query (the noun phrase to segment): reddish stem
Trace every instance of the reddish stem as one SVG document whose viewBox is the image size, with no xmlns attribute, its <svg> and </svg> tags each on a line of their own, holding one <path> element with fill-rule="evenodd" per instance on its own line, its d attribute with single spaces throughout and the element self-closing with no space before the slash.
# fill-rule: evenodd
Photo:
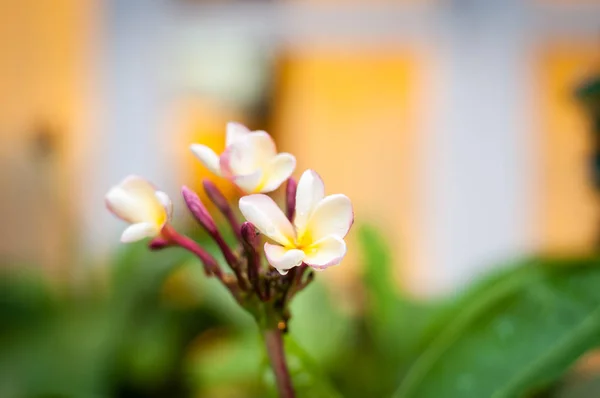
<svg viewBox="0 0 600 398">
<path fill-rule="evenodd" d="M 269 329 L 264 331 L 264 335 L 267 351 L 271 365 L 275 375 L 277 387 L 281 398 L 294 398 L 295 395 L 291 379 L 285 358 L 285 354 L 283 344 L 282 332 L 278 329 Z"/>
<path fill-rule="evenodd" d="M 167 224 L 163 229 L 162 234 L 164 238 L 172 244 L 179 246 L 191 252 L 199 258 L 203 264 L 207 275 L 213 274 L 218 277 L 222 281 L 224 282 L 223 273 L 215 259 L 207 252 L 199 246 L 196 242 L 189 238 L 178 233 L 171 225 Z"/>
</svg>

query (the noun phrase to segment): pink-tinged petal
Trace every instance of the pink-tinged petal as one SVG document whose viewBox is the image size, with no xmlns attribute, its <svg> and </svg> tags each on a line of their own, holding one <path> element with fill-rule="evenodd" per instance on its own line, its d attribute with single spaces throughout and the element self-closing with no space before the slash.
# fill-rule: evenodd
<svg viewBox="0 0 600 398">
<path fill-rule="evenodd" d="M 221 177 L 221 170 L 219 156 L 210 148 L 204 145 L 198 144 L 191 144 L 190 149 L 193 153 L 200 161 L 203 165 L 213 173 Z"/>
<path fill-rule="evenodd" d="M 145 238 L 157 236 L 161 230 L 151 223 L 137 223 L 131 225 L 122 233 L 121 238 L 121 242 L 128 243 L 138 241 Z"/>
<path fill-rule="evenodd" d="M 263 178 L 263 171 L 260 169 L 252 173 L 247 175 L 243 175 L 237 176 L 232 177 L 232 181 L 243 191 L 247 193 L 253 193 L 257 192 Z"/>
<path fill-rule="evenodd" d="M 220 167 L 224 176 L 230 178 L 242 175 L 248 175 L 253 173 L 257 170 L 266 168 L 276 154 L 276 150 L 274 142 L 267 133 L 258 131 L 250 133 L 240 138 L 227 147 L 220 158 Z"/>
<path fill-rule="evenodd" d="M 253 224 L 263 234 L 284 246 L 290 245 L 294 239 L 294 231 L 290 222 L 274 201 L 268 196 L 261 194 L 256 194 L 242 197 L 239 201 L 239 208 L 246 220 Z"/>
<path fill-rule="evenodd" d="M 343 239 L 342 239 L 337 236 L 331 235 L 314 243 L 308 248 L 305 250 L 306 256 L 303 261 L 308 265 L 318 270 L 321 270 L 340 263 L 346 254 L 346 245 Z"/>
<path fill-rule="evenodd" d="M 226 150 L 220 155 L 219 164 L 223 177 L 232 178 L 238 175 L 247 175 L 251 174 L 260 168 L 258 163 L 255 149 L 252 144 L 247 135 L 237 140 L 226 148 Z"/>
<path fill-rule="evenodd" d="M 304 230 L 313 211 L 317 205 L 325 196 L 325 189 L 323 181 L 319 175 L 314 171 L 309 169 L 304 172 L 299 180 L 296 192 L 296 210 L 294 220 L 294 224 L 299 232 Z"/>
<path fill-rule="evenodd" d="M 306 254 L 302 250 L 294 249 L 286 249 L 282 246 L 270 244 L 267 242 L 264 246 L 265 255 L 269 264 L 278 270 L 280 274 L 285 275 L 292 268 L 301 265 Z"/>
<path fill-rule="evenodd" d="M 235 122 L 228 122 L 226 129 L 226 147 L 248 134 L 251 131 L 247 127 L 239 123 Z"/>
<path fill-rule="evenodd" d="M 158 200 L 164 208 L 166 212 L 168 221 L 172 218 L 173 208 L 173 204 L 171 200 L 167 194 L 161 191 L 157 191 L 156 190 L 155 195 Z"/>
<path fill-rule="evenodd" d="M 265 166 L 275 157 L 277 153 L 275 144 L 273 140 L 269 134 L 264 131 L 256 131 L 251 133 L 247 136 L 249 140 L 255 151 L 256 157 L 257 162 L 259 162 L 259 166 Z"/>
<path fill-rule="evenodd" d="M 348 232 L 354 220 L 353 208 L 350 199 L 346 196 L 342 194 L 334 194 L 326 197 L 320 201 L 312 213 L 308 222 L 306 229 L 310 235 L 313 241 L 317 241 L 330 235 L 334 235 L 340 238 L 344 238 Z"/>
<path fill-rule="evenodd" d="M 131 194 L 137 197 L 149 197 L 153 196 L 156 189 L 154 185 L 147 180 L 142 177 L 135 175 L 130 175 L 123 179 L 119 186 Z"/>
<path fill-rule="evenodd" d="M 263 186 L 259 191 L 263 193 L 271 192 L 275 190 L 293 174 L 296 164 L 296 160 L 294 156 L 288 153 L 281 153 L 273 157 L 266 169 L 265 174 L 265 181 Z"/>
</svg>

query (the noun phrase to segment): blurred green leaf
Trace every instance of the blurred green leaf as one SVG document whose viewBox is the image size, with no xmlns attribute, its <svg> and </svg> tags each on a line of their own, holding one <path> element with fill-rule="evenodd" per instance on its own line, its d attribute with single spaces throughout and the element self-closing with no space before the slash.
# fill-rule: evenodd
<svg viewBox="0 0 600 398">
<path fill-rule="evenodd" d="M 314 282 L 292 300 L 291 309 L 292 317 L 289 323 L 290 335 L 320 367 L 325 368 L 337 365 L 337 359 L 341 353 L 353 340 L 353 333 L 356 327 L 352 324 L 353 320 L 348 316 L 337 310 L 325 285 L 319 282 Z"/>
<path fill-rule="evenodd" d="M 316 398 L 341 398 L 342 396 L 328 380 L 327 376 L 322 369 L 308 353 L 290 336 L 286 336 L 285 340 L 286 358 L 296 393 L 299 398 L 307 397 Z M 269 371 L 271 389 L 274 394 L 274 376 L 272 371 Z"/>
<path fill-rule="evenodd" d="M 442 309 L 441 303 L 433 302 L 419 302 L 403 295 L 396 284 L 393 269 L 392 252 L 377 229 L 368 225 L 361 225 L 358 231 L 363 256 L 364 276 L 364 285 L 367 295 L 365 317 L 367 328 L 373 333 L 374 341 L 381 355 L 387 356 L 392 361 L 400 361 L 408 359 L 415 354 L 415 350 L 426 328 L 430 327 L 430 323 L 439 317 L 439 313 Z"/>
<path fill-rule="evenodd" d="M 261 359 L 264 355 L 264 349 L 258 328 L 255 326 L 246 331 L 217 330 L 210 332 L 199 340 L 190 356 L 188 365 L 189 373 L 203 391 L 215 391 L 211 396 L 224 394 L 222 387 L 234 391 L 245 391 L 247 396 L 261 396 L 263 388 L 260 382 L 261 369 Z"/>
<path fill-rule="evenodd" d="M 395 397 L 443 398 L 448 397 L 520 397 L 540 389 L 562 375 L 579 356 L 600 343 L 600 262 L 596 259 L 554 261 L 538 259 L 492 278 L 471 289 L 454 303 L 459 303 L 441 317 L 446 322 L 412 366 L 396 393 Z"/>
<path fill-rule="evenodd" d="M 364 311 L 355 332 L 356 336 L 355 341 L 349 344 L 353 349 L 344 353 L 336 371 L 336 380 L 344 386 L 343 390 L 347 397 L 386 396 L 396 387 L 400 378 L 417 355 L 424 333 L 437 318 L 442 306 L 437 302 L 418 302 L 404 294 L 396 282 L 393 266 L 392 251 L 382 234 L 374 227 L 362 224 L 358 229 L 358 236 L 361 247 L 363 270 L 363 283 L 365 296 Z"/>
</svg>

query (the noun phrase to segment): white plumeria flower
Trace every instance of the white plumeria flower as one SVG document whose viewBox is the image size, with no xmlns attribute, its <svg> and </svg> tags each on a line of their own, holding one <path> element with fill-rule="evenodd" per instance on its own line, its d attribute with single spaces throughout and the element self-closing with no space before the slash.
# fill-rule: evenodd
<svg viewBox="0 0 600 398">
<path fill-rule="evenodd" d="M 245 218 L 262 233 L 276 243 L 265 243 L 264 248 L 268 262 L 282 274 L 285 274 L 292 268 L 304 263 L 318 271 L 340 263 L 346 253 L 345 237 L 353 223 L 354 217 L 351 201 L 347 196 L 340 194 L 325 196 L 324 184 L 319 175 L 310 169 L 302 174 L 297 187 L 295 216 L 292 224 L 271 198 L 265 195 L 257 194 L 242 197 L 239 202 L 240 209 Z"/>
<path fill-rule="evenodd" d="M 269 134 L 263 131 L 256 131 L 252 132 L 244 126 L 238 123 L 231 122 L 227 124 L 226 141 L 226 149 L 220 156 L 207 146 L 199 144 L 192 144 L 190 148 L 196 157 L 210 170 L 217 175 L 225 177 L 231 180 L 246 193 L 265 193 L 273 191 L 289 178 L 295 169 L 296 163 L 295 157 L 288 153 L 277 153 L 275 144 Z"/>
<path fill-rule="evenodd" d="M 172 203 L 169 197 L 163 192 L 156 190 L 153 185 L 143 178 L 136 176 L 128 176 L 118 185 L 110 189 L 105 198 L 108 209 L 121 219 L 131 224 L 121 235 L 121 242 L 133 242 L 149 237 L 155 237 L 160 235 L 163 228 L 169 221 L 172 215 Z"/>
</svg>

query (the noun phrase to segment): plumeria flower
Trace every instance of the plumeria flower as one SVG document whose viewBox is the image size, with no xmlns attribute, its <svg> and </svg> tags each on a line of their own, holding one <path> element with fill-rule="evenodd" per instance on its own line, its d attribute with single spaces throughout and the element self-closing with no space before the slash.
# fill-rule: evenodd
<svg viewBox="0 0 600 398">
<path fill-rule="evenodd" d="M 121 235 L 121 242 L 133 242 L 149 237 L 154 237 L 159 236 L 166 224 L 170 221 L 172 214 L 172 203 L 169 197 L 163 192 L 156 190 L 153 185 L 143 178 L 136 176 L 128 176 L 118 185 L 110 189 L 105 198 L 108 209 L 121 219 L 131 224 Z"/>
<path fill-rule="evenodd" d="M 226 141 L 226 149 L 220 156 L 207 146 L 199 144 L 193 144 L 190 148 L 196 157 L 211 171 L 217 175 L 225 177 L 231 180 L 246 193 L 265 193 L 273 191 L 289 178 L 295 169 L 296 161 L 294 156 L 288 153 L 277 153 L 275 144 L 269 134 L 263 131 L 256 131 L 252 132 L 244 126 L 238 123 L 231 122 L 227 124 Z"/>
<path fill-rule="evenodd" d="M 268 262 L 282 274 L 285 274 L 292 268 L 304 263 L 318 271 L 340 263 L 346 253 L 346 245 L 344 239 L 354 221 L 352 204 L 347 196 L 340 194 L 325 196 L 324 183 L 318 174 L 310 169 L 302 174 L 297 187 L 295 216 L 292 224 L 271 198 L 265 195 L 257 194 L 242 197 L 239 202 L 240 209 L 245 218 L 275 243 L 265 243 L 264 249 Z"/>
</svg>

